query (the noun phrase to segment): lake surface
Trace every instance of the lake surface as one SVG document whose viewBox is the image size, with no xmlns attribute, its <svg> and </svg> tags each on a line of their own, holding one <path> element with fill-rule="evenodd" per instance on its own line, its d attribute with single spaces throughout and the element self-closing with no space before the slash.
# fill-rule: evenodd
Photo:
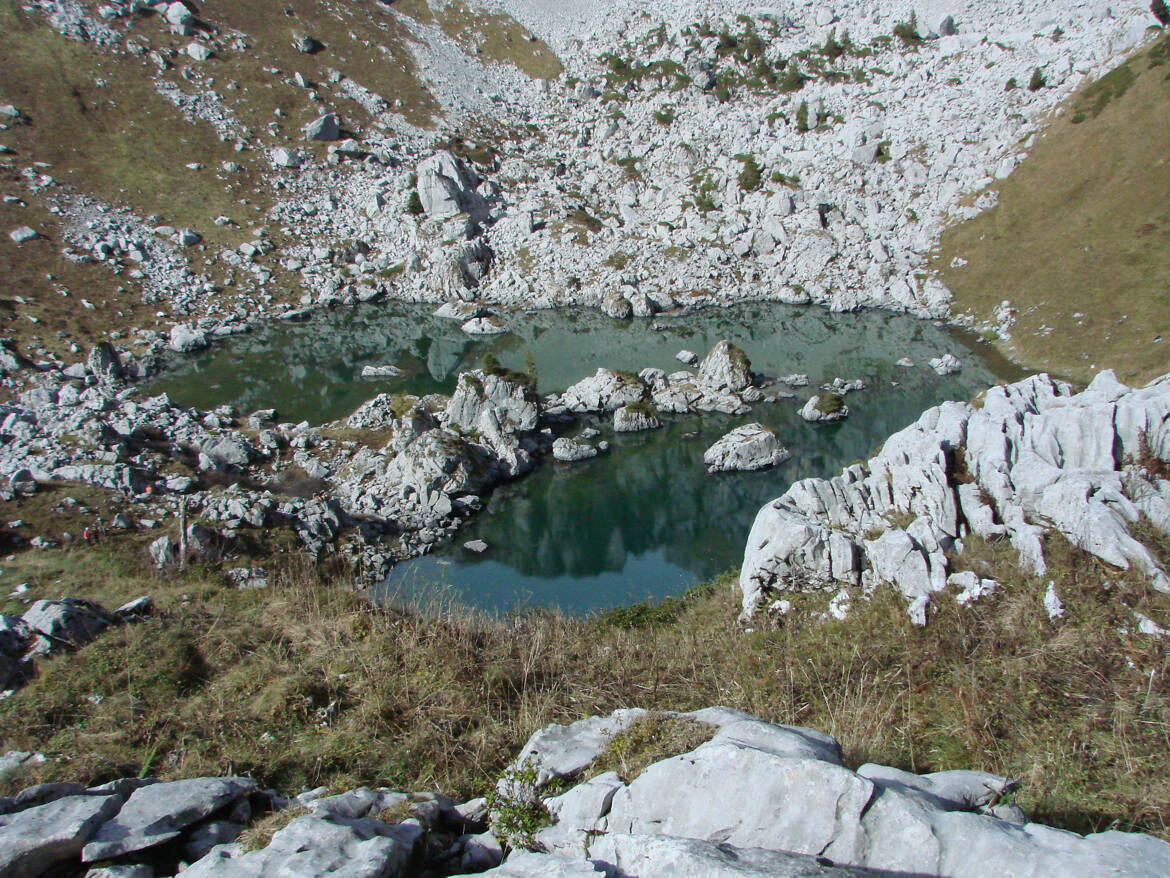
<svg viewBox="0 0 1170 878">
<path fill-rule="evenodd" d="M 615 321 L 593 312 L 530 312 L 504 315 L 512 333 L 490 338 L 469 338 L 454 322 L 430 316 L 433 307 L 393 303 L 329 312 L 306 324 L 280 324 L 180 360 L 148 389 L 206 409 L 228 402 L 243 412 L 275 406 L 284 420 L 317 424 L 343 417 L 377 392 L 451 393 L 459 371 L 477 367 L 488 352 L 509 368 L 535 367 L 541 392 L 558 392 L 602 366 L 633 371 L 652 365 L 671 371 L 683 367 L 673 356 L 684 347 L 702 355 L 724 337 L 746 351 L 756 372 L 774 376 L 807 372 L 812 386 L 797 390 L 799 399 L 756 405 L 748 416 L 678 416 L 660 431 L 614 435 L 605 422 L 596 424 L 613 446 L 609 454 L 573 465 L 547 460 L 532 475 L 494 491 L 485 511 L 461 529 L 457 542 L 397 567 L 376 591 L 388 600 L 414 602 L 440 597 L 496 612 L 546 604 L 576 614 L 674 594 L 740 563 L 747 534 L 758 508 L 801 478 L 834 476 L 843 466 L 871 455 L 888 435 L 913 422 L 924 409 L 948 399 L 967 399 L 999 378 L 1019 377 L 986 359 L 955 333 L 929 322 L 879 311 L 838 315 L 819 308 L 756 303 L 709 310 L 675 319 Z M 701 458 L 707 447 L 731 428 L 756 420 L 776 429 L 793 458 L 776 468 L 755 473 L 707 474 Z M 798 418 L 798 407 L 817 386 L 836 377 L 865 379 L 869 388 L 846 397 L 852 416 L 836 425 L 811 425 Z M 927 365 L 928 358 L 951 351 L 965 364 L 960 374 L 940 378 Z M 363 366 L 393 364 L 404 372 L 396 379 L 369 381 L 358 377 Z M 461 548 L 463 542 L 482 538 L 491 548 L 480 556 Z M 915 361 L 911 368 L 894 365 L 903 356 Z"/>
</svg>

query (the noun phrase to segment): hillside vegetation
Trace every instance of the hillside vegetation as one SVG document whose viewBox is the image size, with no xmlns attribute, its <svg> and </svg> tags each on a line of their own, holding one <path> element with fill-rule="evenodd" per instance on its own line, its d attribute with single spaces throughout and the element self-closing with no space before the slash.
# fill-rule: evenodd
<svg viewBox="0 0 1170 878">
<path fill-rule="evenodd" d="M 1164 37 L 1075 94 L 1036 142 L 1027 159 L 1007 178 L 991 187 L 999 193 L 998 206 L 945 232 L 934 265 L 955 295 L 955 312 L 969 312 L 981 321 L 996 323 L 993 313 L 1003 300 L 1011 301 L 1016 322 L 1000 345 L 1021 364 L 1084 381 L 1101 368 L 1114 368 L 1122 380 L 1136 385 L 1170 370 L 1170 100 L 1170 37 Z"/>
<path fill-rule="evenodd" d="M 842 740 L 849 765 L 878 761 L 918 771 L 973 767 L 1023 779 L 1019 802 L 1038 820 L 1082 831 L 1118 826 L 1170 835 L 1170 688 L 1168 656 L 1159 639 L 1137 632 L 1132 609 L 1164 616 L 1170 603 L 1136 573 L 1120 575 L 1055 539 L 1045 548 L 1052 568 L 1044 581 L 1020 577 L 1007 544 L 970 546 L 964 564 L 1005 584 L 995 596 L 967 608 L 941 598 L 927 629 L 914 628 L 892 588 L 855 603 L 847 621 L 823 620 L 824 595 L 794 596 L 795 610 L 774 629 L 746 633 L 734 622 L 738 603 L 730 576 L 656 607 L 642 605 L 583 620 L 536 612 L 493 620 L 447 607 L 425 617 L 376 608 L 345 587 L 347 578 L 289 558 L 265 590 L 233 590 L 216 570 L 195 568 L 161 578 L 145 569 L 143 538 L 120 538 L 93 549 L 16 555 L 5 560 L 0 590 L 28 582 L 25 598 L 83 594 L 112 606 L 149 591 L 159 611 L 143 624 L 111 630 L 72 656 L 40 662 L 37 677 L 0 704 L 0 743 L 45 753 L 50 760 L 0 784 L 0 795 L 41 779 L 101 780 L 138 773 L 175 777 L 244 772 L 288 792 L 325 783 L 340 789 L 363 783 L 468 795 L 483 791 L 533 730 L 544 724 L 629 706 L 682 710 L 723 703 L 775 721 L 818 727 Z M 1065 616 L 1050 622 L 1042 598 L 1050 579 L 1064 602 Z M 20 611 L 26 604 L 9 599 L 0 612 Z"/>
</svg>

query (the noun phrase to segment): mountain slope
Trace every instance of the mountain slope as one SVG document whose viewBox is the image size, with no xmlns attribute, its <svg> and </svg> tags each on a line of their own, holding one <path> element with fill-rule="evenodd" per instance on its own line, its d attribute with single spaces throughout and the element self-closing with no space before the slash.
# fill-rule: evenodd
<svg viewBox="0 0 1170 878">
<path fill-rule="evenodd" d="M 999 194 L 998 206 L 944 233 L 935 265 L 955 295 L 955 311 L 971 313 L 979 320 L 998 324 L 996 309 L 1006 299 L 1014 310 L 999 332 L 1004 350 L 1023 364 L 1083 380 L 1101 368 L 1114 368 L 1122 379 L 1138 383 L 1170 370 L 1170 129 L 1170 37 L 1163 37 L 1072 97 L 1036 143 L 1030 155 L 1011 176 L 991 188 Z"/>
</svg>

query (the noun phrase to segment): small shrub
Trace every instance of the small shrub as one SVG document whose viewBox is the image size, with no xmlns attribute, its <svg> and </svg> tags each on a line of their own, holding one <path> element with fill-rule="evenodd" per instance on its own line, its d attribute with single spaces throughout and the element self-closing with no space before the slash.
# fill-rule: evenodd
<svg viewBox="0 0 1170 878">
<path fill-rule="evenodd" d="M 1018 82 L 1016 78 L 1013 77 L 1008 79 L 1005 85 L 1005 91 L 1010 91 L 1015 90 L 1019 87 Z"/>
<path fill-rule="evenodd" d="M 908 21 L 898 23 L 893 30 L 894 36 L 901 40 L 902 44 L 907 47 L 918 47 L 923 41 L 923 39 L 917 30 L 916 14 L 912 14 Z"/>
<path fill-rule="evenodd" d="M 749 154 L 735 157 L 742 163 L 742 168 L 738 176 L 738 183 L 741 190 L 746 191 L 756 191 L 761 187 L 763 179 L 762 170 L 754 156 Z"/>
<path fill-rule="evenodd" d="M 843 55 L 846 50 L 844 45 L 836 39 L 835 31 L 831 30 L 821 49 L 821 54 L 831 61 L 835 61 Z"/>
<path fill-rule="evenodd" d="M 552 822 L 548 811 L 538 796 L 536 787 L 537 771 L 534 763 L 526 762 L 521 765 L 507 769 L 501 777 L 499 783 L 486 795 L 486 803 L 489 811 L 492 831 L 502 843 L 513 848 L 531 848 L 536 844 L 535 834 Z"/>
<path fill-rule="evenodd" d="M 809 109 L 807 101 L 801 101 L 796 114 L 795 127 L 798 132 L 804 133 L 810 131 L 809 113 Z"/>
<path fill-rule="evenodd" d="M 1151 12 L 1162 26 L 1170 26 L 1170 8 L 1164 0 L 1152 0 L 1150 7 Z"/>
<path fill-rule="evenodd" d="M 1037 67 L 1032 74 L 1028 86 L 1028 91 L 1035 92 L 1047 86 L 1047 82 L 1041 69 Z"/>
<path fill-rule="evenodd" d="M 412 189 L 407 199 L 406 208 L 406 212 L 412 216 L 418 216 L 424 214 L 424 208 L 419 195 L 416 189 Z"/>
<path fill-rule="evenodd" d="M 669 107 L 654 112 L 653 117 L 659 125 L 667 126 L 671 125 L 676 118 L 676 113 L 673 108 Z"/>
</svg>

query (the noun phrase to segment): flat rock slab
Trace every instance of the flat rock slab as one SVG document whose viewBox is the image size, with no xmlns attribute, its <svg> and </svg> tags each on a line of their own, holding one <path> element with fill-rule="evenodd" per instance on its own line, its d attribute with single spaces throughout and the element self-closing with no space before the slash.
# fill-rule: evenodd
<svg viewBox="0 0 1170 878">
<path fill-rule="evenodd" d="M 83 863 L 106 859 L 151 847 L 176 838 L 182 829 L 246 795 L 256 788 L 255 780 L 231 776 L 227 778 L 200 778 L 156 784 L 136 790 L 116 817 L 104 823 L 82 851 Z"/>
<path fill-rule="evenodd" d="M 116 814 L 124 799 L 117 795 L 83 795 L 65 797 L 49 803 L 0 817 L 0 875 L 4 878 L 37 878 L 57 864 L 75 858 L 96 829 Z"/>
<path fill-rule="evenodd" d="M 372 819 L 319 818 L 311 815 L 296 819 L 275 834 L 268 848 L 243 854 L 230 845 L 216 848 L 182 873 L 187 878 L 309 878 L 313 876 L 334 876 L 338 878 L 394 878 L 404 873 L 423 829 L 411 824 L 391 825 Z"/>
</svg>

